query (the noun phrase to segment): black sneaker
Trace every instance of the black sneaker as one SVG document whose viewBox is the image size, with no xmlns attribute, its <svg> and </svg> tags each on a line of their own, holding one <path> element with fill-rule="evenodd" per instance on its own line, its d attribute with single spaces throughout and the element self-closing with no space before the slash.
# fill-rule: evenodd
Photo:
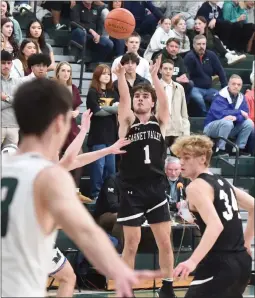
<svg viewBox="0 0 255 298">
<path fill-rule="evenodd" d="M 163 285 L 162 286 L 157 294 L 159 298 L 177 298 L 174 292 L 173 288 L 173 284 L 168 282 L 163 281 Z"/>
<path fill-rule="evenodd" d="M 244 157 L 250 157 L 251 155 L 251 154 L 242 150 L 239 150 L 239 156 Z"/>
<path fill-rule="evenodd" d="M 229 155 L 225 150 L 219 149 L 219 150 L 215 152 L 214 156 L 223 157 L 229 157 Z"/>
</svg>

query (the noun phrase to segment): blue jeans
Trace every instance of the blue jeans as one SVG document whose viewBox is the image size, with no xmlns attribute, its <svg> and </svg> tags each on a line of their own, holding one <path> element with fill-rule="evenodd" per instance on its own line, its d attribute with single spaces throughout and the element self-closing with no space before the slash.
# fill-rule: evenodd
<svg viewBox="0 0 255 298">
<path fill-rule="evenodd" d="M 115 155 L 111 154 L 97 160 L 90 165 L 90 173 L 91 189 L 91 193 L 92 197 L 97 197 L 101 189 L 103 183 L 106 177 L 115 173 L 116 172 L 115 161 Z M 91 152 L 106 148 L 110 146 L 111 145 L 102 144 L 98 145 L 95 145 L 89 148 L 90 153 Z"/>
<path fill-rule="evenodd" d="M 190 98 L 191 96 L 191 101 L 195 102 L 199 109 L 199 116 L 203 117 L 206 116 L 207 112 L 205 101 L 212 102 L 213 97 L 218 91 L 215 89 L 214 88 L 204 89 L 196 87 L 193 87 L 191 91 Z"/>
<path fill-rule="evenodd" d="M 110 38 L 112 41 L 114 45 L 115 56 L 116 55 L 118 57 L 124 55 L 125 49 L 125 40 L 121 39 L 117 39 L 110 37 Z"/>
<path fill-rule="evenodd" d="M 231 138 L 236 138 L 236 144 L 240 149 L 244 149 L 247 143 L 248 139 L 254 128 L 253 123 L 251 119 L 247 119 L 242 122 L 243 123 L 234 124 L 234 122 L 229 120 L 223 119 L 219 120 L 215 120 L 205 126 L 204 130 L 204 134 L 212 138 L 223 137 L 227 139 L 230 137 Z M 218 142 L 218 148 L 222 150 L 225 150 L 226 141 L 220 140 Z"/>
<path fill-rule="evenodd" d="M 114 44 L 113 43 L 109 38 L 102 36 L 101 35 L 100 40 L 98 44 L 93 43 L 93 36 L 85 30 L 84 32 L 81 28 L 77 28 L 71 31 L 71 39 L 80 44 L 83 45 L 85 39 L 86 45 L 87 45 L 91 48 L 92 56 L 92 61 L 95 62 L 101 62 L 99 61 L 105 62 L 108 55 L 112 52 Z"/>
</svg>

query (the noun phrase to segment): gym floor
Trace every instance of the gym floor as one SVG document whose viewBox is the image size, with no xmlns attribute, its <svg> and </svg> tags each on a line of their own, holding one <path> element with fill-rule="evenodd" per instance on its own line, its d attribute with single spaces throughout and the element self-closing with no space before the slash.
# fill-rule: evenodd
<svg viewBox="0 0 255 298">
<path fill-rule="evenodd" d="M 105 298 L 114 298 L 115 296 L 114 292 L 91 291 L 82 291 L 80 294 L 77 290 L 75 293 L 73 297 L 78 298 L 98 298 L 96 297 Z M 139 291 L 135 291 L 135 297 L 139 298 L 146 297 L 151 298 L 155 298 L 157 297 L 156 293 L 151 290 L 142 291 L 144 290 L 137 290 Z M 248 286 L 245 292 L 243 297 L 246 298 L 254 298 L 255 288 L 254 286 Z M 182 298 L 185 296 L 186 290 L 184 289 L 175 289 L 175 293 L 178 298 Z M 56 294 L 56 292 L 54 291 L 50 291 L 49 296 L 53 298 Z"/>
</svg>

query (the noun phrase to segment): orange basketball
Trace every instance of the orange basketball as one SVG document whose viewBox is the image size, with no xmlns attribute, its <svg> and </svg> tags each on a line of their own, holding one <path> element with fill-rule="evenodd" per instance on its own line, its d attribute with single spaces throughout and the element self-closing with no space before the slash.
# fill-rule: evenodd
<svg viewBox="0 0 255 298">
<path fill-rule="evenodd" d="M 135 28 L 135 23 L 136 25 L 135 19 L 132 13 L 129 11 L 125 9 L 121 8 L 116 8 L 109 12 L 105 21 L 105 29 L 108 34 L 112 37 L 118 39 L 125 39 L 129 37 L 133 32 Z"/>
</svg>

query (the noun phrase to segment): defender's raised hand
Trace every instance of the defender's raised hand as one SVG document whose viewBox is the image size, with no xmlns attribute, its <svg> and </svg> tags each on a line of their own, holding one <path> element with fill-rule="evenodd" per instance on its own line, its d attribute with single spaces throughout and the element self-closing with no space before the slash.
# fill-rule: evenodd
<svg viewBox="0 0 255 298">
<path fill-rule="evenodd" d="M 81 130 L 89 131 L 88 130 L 90 126 L 91 118 L 93 113 L 89 110 L 91 109 L 86 110 L 82 115 L 81 124 L 79 127 Z"/>
<path fill-rule="evenodd" d="M 111 153 L 114 154 L 122 154 L 127 152 L 125 150 L 121 150 L 121 148 L 126 146 L 130 144 L 131 142 L 132 141 L 125 139 L 127 138 L 120 138 L 120 139 L 111 146 L 110 145 Z"/>
<path fill-rule="evenodd" d="M 159 75 L 158 74 L 158 72 L 160 68 L 162 57 L 162 55 L 159 55 L 156 60 L 154 64 L 153 63 L 151 60 L 150 65 L 150 72 L 152 77 L 155 76 Z"/>
<path fill-rule="evenodd" d="M 125 75 L 126 71 L 125 73 L 125 70 L 124 66 L 123 66 L 119 63 L 116 67 L 112 72 L 118 77 L 122 76 L 120 75 Z"/>
</svg>

